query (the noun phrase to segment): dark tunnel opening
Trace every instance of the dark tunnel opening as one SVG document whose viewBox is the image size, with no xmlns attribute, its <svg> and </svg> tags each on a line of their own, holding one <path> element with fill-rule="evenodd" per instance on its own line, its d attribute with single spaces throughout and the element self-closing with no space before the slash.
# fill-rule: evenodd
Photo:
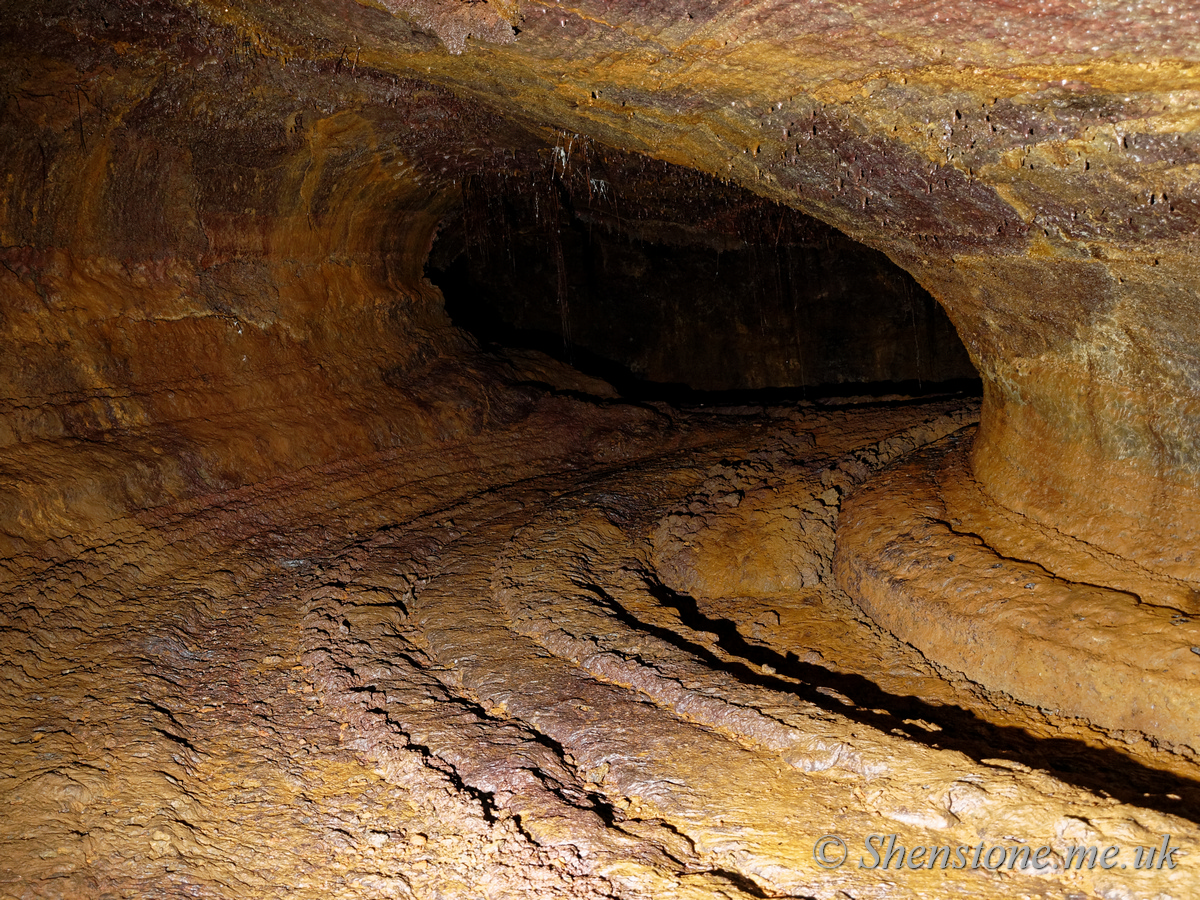
<svg viewBox="0 0 1200 900">
<path fill-rule="evenodd" d="M 442 290 L 450 317 L 486 347 L 536 350 L 610 383 L 625 397 L 679 401 L 773 397 L 922 395 L 980 392 L 980 380 L 958 335 L 940 304 L 909 275 L 885 256 L 813 218 L 697 172 L 584 144 L 571 152 L 556 147 L 546 173 L 532 185 L 516 177 L 476 176 L 462 182 L 462 206 L 443 223 L 427 264 L 427 276 Z"/>
</svg>

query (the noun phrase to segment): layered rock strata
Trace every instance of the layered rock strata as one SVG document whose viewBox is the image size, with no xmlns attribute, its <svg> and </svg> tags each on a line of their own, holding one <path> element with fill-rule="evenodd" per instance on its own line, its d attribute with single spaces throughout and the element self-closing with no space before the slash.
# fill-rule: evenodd
<svg viewBox="0 0 1200 900">
<path fill-rule="evenodd" d="M 969 437 L 919 453 L 885 473 L 849 500 L 838 523 L 838 582 L 855 597 L 872 618 L 925 653 L 977 681 L 1044 708 L 1087 719 L 1108 728 L 1152 735 L 1190 756 L 1197 751 L 1200 680 L 1200 622 L 1193 588 L 1014 514 L 989 498 L 969 476 Z"/>
<path fill-rule="evenodd" d="M 782 409 L 674 417 L 672 452 L 659 435 L 627 440 L 618 467 L 577 440 L 613 433 L 613 414 L 590 410 L 420 451 L 370 455 L 166 509 L 79 538 L 89 549 L 26 560 L 6 573 L 1 790 L 10 802 L 0 833 L 2 890 L 14 897 L 687 897 L 986 897 L 1058 894 L 1192 896 L 1197 888 L 1194 780 L 1182 759 L 956 681 L 863 619 L 830 582 L 828 536 L 797 560 L 812 586 L 741 595 L 692 577 L 672 538 L 771 525 L 827 535 L 840 495 L 910 448 L 959 429 L 975 412 L 959 402 L 900 410 Z M 864 843 L 871 834 L 895 835 L 898 845 L 965 847 L 1048 847 L 1045 868 L 873 868 Z M 1120 847 L 1127 869 L 1067 865 L 1071 846 Z M 842 869 L 818 867 L 812 849 L 824 833 L 841 834 L 853 855 Z M 1173 868 L 1132 869 L 1134 849 L 1158 847 L 1164 833 L 1180 849 Z"/>
<path fill-rule="evenodd" d="M 19 896 L 797 895 L 1011 896 L 1014 891 L 1194 897 L 1195 868 L 1064 870 L 1068 846 L 1195 845 L 1191 659 L 1198 537 L 1196 413 L 1197 15 L 1188 9 L 1055 2 L 999 9 L 955 2 L 466 3 L 323 0 L 307 4 L 48 1 L 0 4 L 0 147 L 0 575 L 3 610 L 3 891 Z M 823 409 L 740 423 L 579 397 L 596 385 L 546 361 L 489 356 L 451 325 L 422 268 L 441 223 L 462 203 L 464 181 L 502 178 L 549 197 L 584 136 L 627 161 L 648 157 L 679 194 L 689 167 L 815 217 L 890 257 L 945 306 L 985 384 L 971 457 L 933 451 L 862 489 L 833 536 L 841 501 L 888 461 L 966 423 L 963 414 L 852 419 Z M 893 832 L 911 844 L 1043 841 L 1064 863 L 1049 873 L 922 872 L 816 871 L 812 830 Z M 831 581 L 831 559 L 859 600 L 927 659 L 861 619 Z M 966 635 L 996 644 L 1003 658 L 951 642 Z M 1078 669 L 1064 692 L 1045 675 L 1051 666 Z"/>
</svg>

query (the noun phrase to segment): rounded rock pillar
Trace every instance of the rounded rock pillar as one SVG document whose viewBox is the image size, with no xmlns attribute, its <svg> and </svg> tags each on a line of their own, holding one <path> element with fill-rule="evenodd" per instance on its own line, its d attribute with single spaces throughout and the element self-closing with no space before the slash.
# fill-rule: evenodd
<svg viewBox="0 0 1200 900">
<path fill-rule="evenodd" d="M 972 352 L 985 384 L 984 402 L 972 459 L 974 475 L 992 499 L 1016 513 L 1158 575 L 1187 582 L 1200 578 L 1200 311 L 1196 266 L 1180 246 L 1153 253 L 1100 252 L 1106 259 L 962 259 L 938 277 L 936 286 Z"/>
</svg>

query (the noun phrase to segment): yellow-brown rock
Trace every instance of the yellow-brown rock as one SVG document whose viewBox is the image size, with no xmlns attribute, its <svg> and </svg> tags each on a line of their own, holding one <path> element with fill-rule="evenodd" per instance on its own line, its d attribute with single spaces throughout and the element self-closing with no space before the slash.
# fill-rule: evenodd
<svg viewBox="0 0 1200 900">
<path fill-rule="evenodd" d="M 1046 0 L 1038 3 L 521 0 L 325 0 L 288 6 L 251 0 L 0 1 L 0 801 L 0 897 L 1198 897 L 1197 584 L 1200 579 L 1197 273 L 1200 15 L 1185 6 Z M 495 251 L 489 201 L 535 210 L 531 247 L 571 216 L 609 241 L 723 248 L 837 242 L 846 264 L 885 273 L 885 255 L 943 305 L 983 383 L 983 397 L 780 395 L 686 405 L 623 402 L 609 385 L 532 351 L 502 351 L 454 326 L 425 267 L 440 233 Z M 792 348 L 829 342 L 770 342 L 740 382 L 726 357 L 701 387 L 795 387 L 910 377 L 884 319 L 873 320 L 859 369 L 826 363 L 793 377 Z M 964 866 L 870 866 L 871 836 L 907 847 L 964 849 Z M 875 309 L 821 289 L 826 315 Z M 568 290 L 561 239 L 550 243 L 560 306 Z M 915 286 L 897 275 L 919 357 Z M 849 843 L 842 868 L 815 849 L 830 834 Z M 1015 864 L 1020 848 L 1047 848 L 1042 871 Z M 954 349 L 925 369 L 955 377 Z"/>
</svg>

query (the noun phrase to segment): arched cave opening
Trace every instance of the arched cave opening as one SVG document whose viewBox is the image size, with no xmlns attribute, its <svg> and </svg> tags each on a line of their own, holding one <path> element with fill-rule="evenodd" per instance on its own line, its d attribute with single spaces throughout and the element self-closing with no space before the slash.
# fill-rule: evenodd
<svg viewBox="0 0 1200 900">
<path fill-rule="evenodd" d="M 538 177 L 523 180 L 503 174 L 475 175 L 462 180 L 462 205 L 443 222 L 426 265 L 427 276 L 442 290 L 450 318 L 486 346 L 542 352 L 612 384 L 626 397 L 687 401 L 707 398 L 978 393 L 980 380 L 952 323 L 935 299 L 886 255 L 805 214 L 699 172 L 615 151 L 577 137 L 551 150 Z"/>
</svg>

